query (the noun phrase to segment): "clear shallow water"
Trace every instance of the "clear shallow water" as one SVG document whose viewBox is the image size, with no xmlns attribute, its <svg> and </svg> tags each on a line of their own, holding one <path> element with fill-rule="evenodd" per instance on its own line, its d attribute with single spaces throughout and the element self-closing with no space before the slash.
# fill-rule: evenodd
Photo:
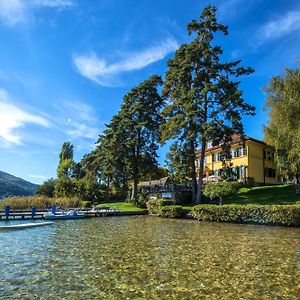
<svg viewBox="0 0 300 300">
<path fill-rule="evenodd" d="M 300 228 L 291 228 L 213 223 L 205 223 L 189 220 L 172 220 L 143 216 L 132 217 L 100 218 L 84 220 L 58 221 L 54 226 L 35 228 L 17 231 L 0 231 L 0 299 L 188 299 L 300 299 Z"/>
</svg>

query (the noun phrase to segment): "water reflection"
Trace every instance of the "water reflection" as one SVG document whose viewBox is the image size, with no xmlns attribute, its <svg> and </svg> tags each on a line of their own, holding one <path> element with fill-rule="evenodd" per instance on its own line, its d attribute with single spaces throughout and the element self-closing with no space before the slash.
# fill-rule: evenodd
<svg viewBox="0 0 300 300">
<path fill-rule="evenodd" d="M 171 220 L 142 216 L 137 217 L 102 218 L 96 219 L 58 222 L 52 227 L 43 227 L 11 232 L 0 232 L 0 257 L 1 262 L 0 295 L 5 299 L 57 299 L 58 297 L 66 299 L 242 299 L 300 299 L 300 228 L 291 228 L 213 223 L 204 223 L 186 220 Z"/>
</svg>

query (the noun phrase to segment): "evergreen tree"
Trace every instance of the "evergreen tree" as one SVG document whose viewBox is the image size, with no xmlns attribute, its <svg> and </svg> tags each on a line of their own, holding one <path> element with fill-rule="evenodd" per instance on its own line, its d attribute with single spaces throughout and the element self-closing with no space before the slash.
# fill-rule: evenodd
<svg viewBox="0 0 300 300">
<path fill-rule="evenodd" d="M 132 181 L 132 189 L 131 200 L 133 201 L 137 199 L 138 184 L 142 175 L 150 171 L 156 163 L 159 135 L 159 127 L 162 121 L 161 110 L 164 104 L 164 101 L 159 92 L 158 89 L 163 83 L 160 76 L 154 75 L 129 91 L 124 97 L 120 112 L 121 126 L 119 133 L 124 147 L 123 159 L 124 159 L 129 177 Z"/>
<path fill-rule="evenodd" d="M 158 148 L 158 143 L 159 127 L 162 121 L 160 113 L 164 102 L 158 90 L 162 83 L 160 76 L 154 75 L 129 91 L 124 97 L 120 111 L 113 117 L 111 123 L 107 124 L 105 130 L 98 140 L 96 150 L 92 153 L 91 164 L 96 167 L 94 169 L 106 183 L 109 191 L 111 184 L 118 191 L 124 191 L 128 189 L 128 184 L 132 184 L 131 201 L 136 200 L 138 183 L 141 179 L 155 171 L 157 169 L 156 152 Z"/>
<path fill-rule="evenodd" d="M 213 141 L 214 144 L 228 144 L 233 133 L 243 133 L 243 126 L 241 120 L 241 115 L 254 115 L 254 108 L 245 102 L 239 89 L 239 81 L 233 80 L 239 76 L 251 74 L 254 69 L 241 67 L 239 61 L 221 63 L 222 47 L 213 45 L 214 38 L 217 33 L 228 35 L 228 27 L 218 23 L 216 17 L 216 7 L 208 6 L 203 10 L 199 21 L 194 20 L 188 24 L 188 33 L 196 36 L 189 44 L 183 44 L 176 52 L 174 58 L 168 62 L 168 69 L 162 95 L 168 96 L 169 104 L 164 110 L 165 123 L 161 127 L 162 133 L 161 137 L 162 141 L 176 137 L 190 152 L 191 174 L 193 189 L 193 200 L 201 203 L 202 181 L 204 170 L 204 160 L 208 141 Z M 194 167 L 196 156 L 196 148 L 199 144 L 201 148 L 198 185 L 196 183 L 196 174 Z"/>
<path fill-rule="evenodd" d="M 185 144 L 180 144 L 178 141 L 173 143 L 170 147 L 169 151 L 166 156 L 166 165 L 168 169 L 173 182 L 176 183 L 185 183 L 189 181 L 192 177 L 193 172 L 195 172 L 195 165 L 194 161 L 191 161 L 193 157 L 188 149 Z"/>
</svg>

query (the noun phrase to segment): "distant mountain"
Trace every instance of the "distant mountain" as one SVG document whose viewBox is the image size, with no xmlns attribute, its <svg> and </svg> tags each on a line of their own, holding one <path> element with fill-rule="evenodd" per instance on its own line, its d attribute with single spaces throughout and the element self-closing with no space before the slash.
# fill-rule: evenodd
<svg viewBox="0 0 300 300">
<path fill-rule="evenodd" d="M 4 172 L 0 171 L 0 199 L 11 196 L 29 196 L 34 195 L 36 190 L 39 186 L 39 185 L 31 183 L 22 179 L 9 174 Z"/>
</svg>

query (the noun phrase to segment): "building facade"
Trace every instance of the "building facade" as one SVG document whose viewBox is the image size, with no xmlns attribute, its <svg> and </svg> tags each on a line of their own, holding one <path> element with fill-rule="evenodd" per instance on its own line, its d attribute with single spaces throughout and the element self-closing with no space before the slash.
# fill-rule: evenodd
<svg viewBox="0 0 300 300">
<path fill-rule="evenodd" d="M 231 145 L 231 160 L 227 162 L 231 166 L 235 179 L 242 181 L 251 176 L 257 184 L 280 184 L 280 177 L 274 161 L 274 148 L 259 140 L 250 137 L 246 137 L 242 140 L 240 135 L 233 135 Z M 221 146 L 216 146 L 212 147 L 212 145 L 208 143 L 208 148 L 205 155 L 205 177 L 212 175 L 220 176 L 223 166 L 223 160 Z M 199 170 L 199 156 L 198 156 L 196 164 L 197 169 Z M 198 155 L 201 155 L 199 151 Z"/>
</svg>

